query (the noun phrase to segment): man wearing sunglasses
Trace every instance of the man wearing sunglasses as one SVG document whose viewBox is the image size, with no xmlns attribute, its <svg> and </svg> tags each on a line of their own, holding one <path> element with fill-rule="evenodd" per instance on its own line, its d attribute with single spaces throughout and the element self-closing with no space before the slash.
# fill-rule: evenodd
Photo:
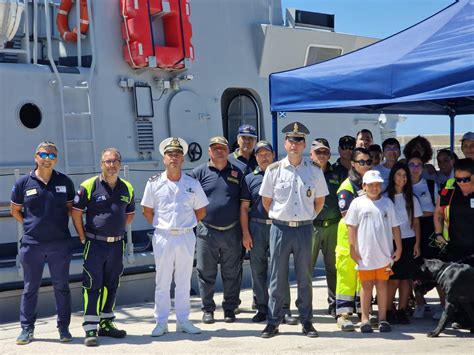
<svg viewBox="0 0 474 355">
<path fill-rule="evenodd" d="M 83 293 L 85 306 L 83 328 L 85 332 L 84 345 L 89 346 L 98 346 L 97 335 L 118 338 L 126 337 L 126 331 L 117 329 L 113 321 L 115 317 L 113 311 L 120 277 L 123 270 L 123 259 L 125 226 L 133 222 L 135 210 L 134 192 L 132 185 L 127 181 L 118 177 L 121 166 L 121 154 L 116 148 L 107 148 L 101 154 L 101 175 L 93 177 L 82 182 L 74 201 L 72 216 L 75 228 L 84 247 L 84 254 Z M 84 227 L 82 217 L 85 210 L 86 216 L 86 223 Z"/>
<path fill-rule="evenodd" d="M 356 141 L 354 137 L 346 135 L 339 139 L 338 150 L 340 156 L 337 160 L 333 165 L 334 171 L 339 175 L 340 175 L 342 180 L 345 180 L 351 167 L 351 157 L 353 150 L 355 147 Z"/>
<path fill-rule="evenodd" d="M 440 197 L 437 202 L 434 216 L 435 234 L 437 241 L 442 244 L 447 244 L 447 259 L 455 262 L 474 254 L 474 213 L 474 161 L 468 158 L 457 160 L 454 166 L 454 179 L 448 180 L 447 185 L 440 191 Z"/>
<path fill-rule="evenodd" d="M 22 264 L 24 276 L 24 290 L 22 294 L 20 309 L 20 319 L 22 331 L 15 342 L 20 345 L 28 344 L 33 338 L 36 318 L 36 307 L 44 266 L 47 261 L 54 290 L 58 317 L 57 324 L 60 342 L 72 341 L 72 337 L 68 329 L 71 316 L 71 296 L 69 286 L 69 266 L 72 254 L 71 243 L 71 235 L 68 228 L 68 222 L 74 196 L 74 185 L 69 177 L 54 170 L 57 160 L 58 149 L 54 143 L 46 141 L 38 144 L 34 158 L 37 167 L 26 175 L 17 180 L 13 187 L 11 197 L 11 214 L 19 223 L 23 224 L 24 233 L 21 240 L 19 255 Z"/>
</svg>

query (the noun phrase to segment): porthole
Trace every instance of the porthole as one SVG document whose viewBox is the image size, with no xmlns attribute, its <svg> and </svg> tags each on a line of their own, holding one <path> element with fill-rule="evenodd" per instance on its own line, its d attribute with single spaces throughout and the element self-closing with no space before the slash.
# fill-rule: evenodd
<svg viewBox="0 0 474 355">
<path fill-rule="evenodd" d="M 20 109 L 19 113 L 19 117 L 21 122 L 26 128 L 33 129 L 37 128 L 40 124 L 42 120 L 42 115 L 40 110 L 38 106 L 32 103 L 25 103 Z"/>
</svg>

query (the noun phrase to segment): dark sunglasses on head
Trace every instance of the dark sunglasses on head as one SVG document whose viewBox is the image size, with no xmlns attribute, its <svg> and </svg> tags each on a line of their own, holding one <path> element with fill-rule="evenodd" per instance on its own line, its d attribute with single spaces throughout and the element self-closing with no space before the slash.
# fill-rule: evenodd
<svg viewBox="0 0 474 355">
<path fill-rule="evenodd" d="M 43 159 L 49 158 L 50 160 L 54 160 L 58 157 L 57 156 L 55 153 L 39 152 L 35 154 L 37 155 L 42 159 Z"/>
<path fill-rule="evenodd" d="M 373 164 L 373 160 L 371 159 L 366 160 L 360 159 L 362 160 L 355 160 L 354 162 L 358 163 L 361 166 L 366 166 L 364 165 L 371 166 Z"/>
<path fill-rule="evenodd" d="M 455 177 L 456 182 L 459 183 L 467 183 L 471 182 L 471 178 L 470 176 L 468 177 Z"/>
</svg>

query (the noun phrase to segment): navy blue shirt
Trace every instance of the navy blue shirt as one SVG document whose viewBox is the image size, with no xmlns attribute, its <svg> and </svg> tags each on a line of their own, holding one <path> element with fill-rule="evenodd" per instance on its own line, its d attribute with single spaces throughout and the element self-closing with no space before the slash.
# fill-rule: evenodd
<svg viewBox="0 0 474 355">
<path fill-rule="evenodd" d="M 68 227 L 68 222 L 69 218 L 66 204 L 73 201 L 74 195 L 74 185 L 70 178 L 63 174 L 53 170 L 51 178 L 47 185 L 38 179 L 34 171 L 18 179 L 13 186 L 11 197 L 12 204 L 23 206 L 23 221 L 24 233 L 21 242 L 25 244 L 37 244 L 43 242 L 47 242 L 67 239 L 71 237 Z"/>
<path fill-rule="evenodd" d="M 131 191 L 131 196 L 128 188 L 125 182 L 119 178 L 113 191 L 104 179 L 96 176 L 91 195 L 89 200 L 86 188 L 81 184 L 80 188 L 74 200 L 73 209 L 86 210 L 86 219 L 85 230 L 90 233 L 105 236 L 120 236 L 124 235 L 125 229 L 126 215 L 134 213 L 135 209 L 135 205 L 133 189 Z"/>
<path fill-rule="evenodd" d="M 344 181 L 348 176 L 348 170 L 341 162 L 339 157 L 337 160 L 332 166 L 336 174 L 340 176 L 342 181 Z"/>
<path fill-rule="evenodd" d="M 255 156 L 252 154 L 249 160 L 242 156 L 238 153 L 239 149 L 236 150 L 228 155 L 228 161 L 233 165 L 239 169 L 240 169 L 242 173 L 244 176 L 250 173 L 255 170 L 258 166 Z"/>
<path fill-rule="evenodd" d="M 250 201 L 250 206 L 249 217 L 251 218 L 268 219 L 268 214 L 263 205 L 261 197 L 259 194 L 260 187 L 262 183 L 263 179 L 264 173 L 258 166 L 253 172 L 246 175 L 243 181 L 242 188 L 241 196 L 241 200 Z"/>
<path fill-rule="evenodd" d="M 240 195 L 243 176 L 242 172 L 237 168 L 228 162 L 227 166 L 223 170 L 219 170 L 213 166 L 208 162 L 197 167 L 191 172 L 191 176 L 197 179 L 200 183 L 209 201 L 209 205 L 206 206 L 206 215 L 202 222 L 212 225 L 220 227 L 228 226 L 239 220 L 240 206 Z"/>
<path fill-rule="evenodd" d="M 338 202 L 338 196 L 337 192 L 342 182 L 346 178 L 342 178 L 341 174 L 335 171 L 335 170 L 329 163 L 325 172 L 324 173 L 325 179 L 328 187 L 329 193 L 325 198 L 324 206 L 322 210 L 318 215 L 315 221 L 320 221 L 337 219 L 341 219 L 341 213 L 339 209 Z"/>
</svg>

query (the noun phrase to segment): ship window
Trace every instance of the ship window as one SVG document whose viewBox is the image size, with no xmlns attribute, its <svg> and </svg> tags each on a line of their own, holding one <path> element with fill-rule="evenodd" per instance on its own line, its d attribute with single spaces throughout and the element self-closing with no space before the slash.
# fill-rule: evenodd
<svg viewBox="0 0 474 355">
<path fill-rule="evenodd" d="M 37 128 L 40 124 L 42 119 L 42 115 L 40 109 L 35 104 L 29 103 L 25 103 L 21 108 L 19 112 L 19 117 L 22 124 L 27 128 L 32 129 Z"/>
<path fill-rule="evenodd" d="M 232 148 L 236 145 L 238 130 L 239 126 L 246 124 L 250 124 L 258 129 L 258 108 L 256 102 L 254 98 L 248 95 L 243 94 L 239 94 L 233 98 L 230 102 L 228 106 L 227 112 L 228 122 L 228 129 L 227 131 L 229 144 L 230 144 Z M 259 135 L 258 131 L 256 135 Z"/>
<path fill-rule="evenodd" d="M 305 62 L 304 66 L 316 64 L 342 55 L 343 51 L 341 47 L 324 47 L 313 45 L 309 45 L 306 52 Z"/>
</svg>

